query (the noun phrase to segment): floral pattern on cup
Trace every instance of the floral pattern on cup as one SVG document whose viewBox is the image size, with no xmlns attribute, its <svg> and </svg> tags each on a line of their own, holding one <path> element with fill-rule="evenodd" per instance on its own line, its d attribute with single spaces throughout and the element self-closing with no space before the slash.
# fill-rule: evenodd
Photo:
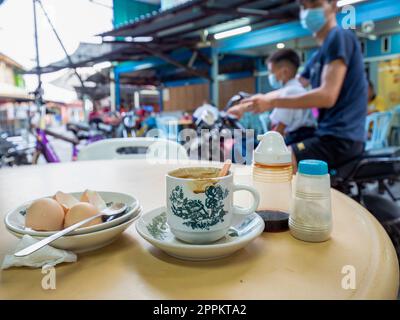
<svg viewBox="0 0 400 320">
<path fill-rule="evenodd" d="M 146 227 L 148 231 L 155 239 L 160 240 L 164 240 L 168 231 L 167 219 L 166 212 L 163 212 L 163 213 L 153 218 L 151 223 L 146 226 Z"/>
<path fill-rule="evenodd" d="M 229 189 L 224 189 L 219 185 L 214 186 L 208 186 L 205 190 L 205 194 L 206 198 L 204 203 L 198 199 L 190 199 L 184 196 L 183 190 L 181 186 L 176 186 L 172 191 L 169 197 L 171 204 L 171 209 L 174 215 L 183 219 L 184 220 L 183 224 L 188 227 L 192 228 L 194 230 L 210 230 L 211 227 L 221 222 L 224 222 L 224 216 L 228 213 L 224 209 L 224 199 L 228 197 L 229 193 Z"/>
</svg>

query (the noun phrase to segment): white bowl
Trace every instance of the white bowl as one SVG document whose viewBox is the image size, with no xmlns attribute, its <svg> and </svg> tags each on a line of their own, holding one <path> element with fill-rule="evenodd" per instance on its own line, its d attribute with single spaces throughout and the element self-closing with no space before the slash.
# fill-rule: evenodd
<svg viewBox="0 0 400 320">
<path fill-rule="evenodd" d="M 125 204 L 129 207 L 122 215 L 110 221 L 105 222 L 92 226 L 80 228 L 72 232 L 71 235 L 82 234 L 98 231 L 115 226 L 129 220 L 129 219 L 138 214 L 139 204 L 137 199 L 127 194 L 114 192 L 99 191 L 99 194 L 106 203 L 113 202 L 120 202 Z M 8 229 L 20 234 L 27 234 L 33 236 L 41 236 L 46 237 L 58 232 L 56 231 L 37 231 L 25 227 L 25 215 L 23 214 L 29 206 L 34 200 L 25 203 L 10 212 L 5 216 L 4 223 Z M 80 198 L 81 192 L 69 193 L 78 199 Z"/>
<path fill-rule="evenodd" d="M 54 241 L 50 245 L 56 248 L 73 251 L 73 252 L 80 253 L 91 251 L 101 248 L 111 243 L 117 239 L 122 233 L 125 230 L 140 216 L 141 210 L 140 210 L 137 215 L 122 223 L 113 227 L 89 233 L 76 235 L 70 235 L 64 236 Z M 23 238 L 24 234 L 16 232 L 7 228 L 9 232 L 19 238 Z M 39 236 L 31 236 L 37 240 L 41 240 L 47 237 Z"/>
<path fill-rule="evenodd" d="M 241 220 L 235 227 L 239 230 L 246 230 L 242 235 L 233 235 L 229 232 L 221 239 L 215 242 L 208 244 L 189 244 L 176 239 L 170 230 L 166 220 L 166 208 L 162 207 L 146 213 L 140 218 L 136 224 L 136 228 L 139 234 L 146 240 L 156 247 L 162 250 L 169 255 L 183 260 L 200 261 L 219 259 L 230 255 L 243 248 L 258 237 L 264 230 L 264 221 L 258 214 L 254 213 L 241 219 Z M 247 231 L 248 226 L 253 226 Z"/>
</svg>

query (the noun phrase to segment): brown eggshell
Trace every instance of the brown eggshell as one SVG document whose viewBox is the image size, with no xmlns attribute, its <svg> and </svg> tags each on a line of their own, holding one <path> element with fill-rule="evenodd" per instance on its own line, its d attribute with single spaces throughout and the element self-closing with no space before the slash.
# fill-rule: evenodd
<svg viewBox="0 0 400 320">
<path fill-rule="evenodd" d="M 85 219 L 93 216 L 100 212 L 99 211 L 96 207 L 89 203 L 83 202 L 79 202 L 69 209 L 65 216 L 64 224 L 64 228 L 68 227 L 76 223 Z M 99 217 L 88 223 L 84 224 L 81 228 L 95 225 L 102 223 L 102 219 Z"/>
<path fill-rule="evenodd" d="M 79 202 L 76 198 L 69 194 L 59 191 L 54 195 L 54 198 L 63 208 L 65 215 L 71 207 Z"/>
<path fill-rule="evenodd" d="M 91 190 L 86 190 L 81 196 L 80 201 L 82 202 L 86 202 L 90 203 L 96 207 L 100 210 L 104 209 L 106 206 L 106 204 L 104 200 L 103 200 L 98 192 Z"/>
</svg>

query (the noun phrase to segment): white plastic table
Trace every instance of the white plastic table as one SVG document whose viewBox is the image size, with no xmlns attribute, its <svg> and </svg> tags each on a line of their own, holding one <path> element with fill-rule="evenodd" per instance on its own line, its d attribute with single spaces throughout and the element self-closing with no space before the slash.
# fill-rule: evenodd
<svg viewBox="0 0 400 320">
<path fill-rule="evenodd" d="M 338 191 L 332 191 L 333 219 L 332 239 L 323 243 L 313 244 L 294 239 L 289 232 L 277 233 L 265 233 L 245 248 L 231 256 L 217 261 L 201 262 L 180 261 L 165 254 L 142 239 L 133 225 L 114 243 L 102 249 L 79 255 L 78 262 L 62 264 L 56 267 L 56 290 L 42 290 L 41 283 L 43 275 L 40 269 L 14 268 L 0 272 L 0 299 L 396 299 L 399 283 L 398 261 L 391 241 L 376 219 L 360 205 Z M 3 219 L 7 212 L 23 202 L 36 198 L 53 194 L 60 189 L 65 192 L 80 191 L 87 189 L 124 192 L 136 196 L 142 204 L 145 212 L 163 205 L 165 200 L 165 175 L 169 170 L 182 166 L 178 164 L 150 164 L 143 160 L 112 160 L 108 161 L 79 162 L 48 165 L 30 166 L 0 170 L 0 214 Z M 0 223 L 0 260 L 7 253 L 11 253 L 19 240 L 5 230 L 5 226 Z M 356 289 L 346 289 L 342 287 L 344 266 L 354 266 L 356 273 Z M 236 179 L 241 183 L 250 178 L 250 167 L 235 167 L 235 173 L 241 172 Z"/>
</svg>

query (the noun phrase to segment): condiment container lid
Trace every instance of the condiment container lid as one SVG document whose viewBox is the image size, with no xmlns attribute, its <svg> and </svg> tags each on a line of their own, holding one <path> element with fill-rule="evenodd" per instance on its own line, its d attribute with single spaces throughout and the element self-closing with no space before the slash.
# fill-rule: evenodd
<svg viewBox="0 0 400 320">
<path fill-rule="evenodd" d="M 328 174 L 328 166 L 326 162 L 318 160 L 302 160 L 301 162 L 300 160 L 298 167 L 298 171 L 300 174 L 315 175 L 324 175 Z"/>
<path fill-rule="evenodd" d="M 291 164 L 292 160 L 291 153 L 286 145 L 284 140 L 281 134 L 277 132 L 273 131 L 269 131 L 263 135 L 260 135 L 256 138 L 261 141 L 254 152 L 254 160 L 256 163 L 267 164 Z"/>
<path fill-rule="evenodd" d="M 290 228 L 288 223 L 289 219 L 289 214 L 284 212 L 267 210 L 259 210 L 255 212 L 264 220 L 265 224 L 264 232 L 281 232 L 286 231 Z"/>
</svg>

